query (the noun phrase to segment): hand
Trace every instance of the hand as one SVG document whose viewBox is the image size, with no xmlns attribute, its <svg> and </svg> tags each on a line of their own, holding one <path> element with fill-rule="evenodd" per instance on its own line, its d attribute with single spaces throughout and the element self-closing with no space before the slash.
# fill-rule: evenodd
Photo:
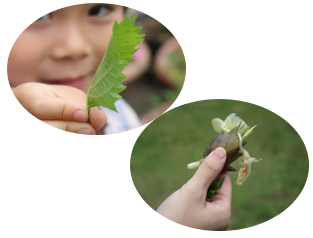
<svg viewBox="0 0 313 238">
<path fill-rule="evenodd" d="M 230 226 L 231 206 L 231 198 L 232 188 L 229 176 L 226 172 L 220 173 L 226 161 L 226 151 L 222 148 L 218 148 L 206 157 L 192 178 L 181 188 L 168 197 L 160 206 L 157 210 L 158 213 L 171 220 L 178 223 L 189 227 L 206 230 L 225 230 Z M 212 201 L 208 202 L 206 198 L 207 191 L 212 181 L 218 177 L 222 177 L 225 176 L 225 178 L 221 189 L 217 191 Z"/>
<path fill-rule="evenodd" d="M 86 108 L 86 94 L 80 90 L 69 86 L 53 85 L 49 85 L 37 83 L 24 83 L 12 89 L 14 94 L 23 107 L 35 117 L 48 124 L 59 129 L 71 132 L 83 134 L 96 134 L 96 130 L 102 129 L 106 122 L 106 115 L 96 107 L 90 109 L 89 115 Z"/>
</svg>

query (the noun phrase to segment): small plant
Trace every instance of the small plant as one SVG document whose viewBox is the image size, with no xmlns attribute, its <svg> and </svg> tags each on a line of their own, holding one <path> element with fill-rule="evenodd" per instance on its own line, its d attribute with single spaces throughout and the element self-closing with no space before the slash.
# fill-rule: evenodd
<svg viewBox="0 0 313 238">
<path fill-rule="evenodd" d="M 249 137 L 256 126 L 251 127 L 247 126 L 245 122 L 238 117 L 237 117 L 235 113 L 231 113 L 224 121 L 218 118 L 213 119 L 212 123 L 214 130 L 220 133 L 213 141 L 210 145 L 205 151 L 202 159 L 196 162 L 191 163 L 187 165 L 188 169 L 194 169 L 198 168 L 203 160 L 214 150 L 219 147 L 223 147 L 226 151 L 226 160 L 225 165 L 223 169 L 225 171 L 237 171 L 229 165 L 236 160 L 239 165 L 241 165 L 236 183 L 238 185 L 242 185 L 246 180 L 250 174 L 251 170 L 251 164 L 254 162 L 259 162 L 261 159 L 258 160 L 250 157 L 249 153 L 243 147 L 247 142 Z M 214 195 L 221 187 L 223 182 L 224 177 L 222 180 L 216 179 L 211 185 L 208 190 L 207 197 L 208 202 L 213 199 Z"/>
</svg>

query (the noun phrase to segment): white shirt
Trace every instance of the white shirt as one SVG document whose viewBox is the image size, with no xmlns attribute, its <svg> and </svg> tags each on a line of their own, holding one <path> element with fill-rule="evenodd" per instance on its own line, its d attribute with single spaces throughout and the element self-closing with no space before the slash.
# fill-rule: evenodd
<svg viewBox="0 0 313 238">
<path fill-rule="evenodd" d="M 140 120 L 136 113 L 126 101 L 122 99 L 119 100 L 114 103 L 118 112 L 118 113 L 109 109 L 102 107 L 97 107 L 105 113 L 107 118 L 107 122 L 105 126 L 100 130 L 102 130 L 102 134 L 113 134 L 127 131 L 141 126 L 142 125 Z"/>
</svg>

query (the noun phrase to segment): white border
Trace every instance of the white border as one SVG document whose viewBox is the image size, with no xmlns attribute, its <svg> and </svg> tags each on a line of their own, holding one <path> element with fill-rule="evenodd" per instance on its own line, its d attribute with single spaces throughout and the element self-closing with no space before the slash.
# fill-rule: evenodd
<svg viewBox="0 0 313 238">
<path fill-rule="evenodd" d="M 0 82 L 2 139 L 0 166 L 0 237 L 102 237 L 106 235 L 116 237 L 130 236 L 143 237 L 207 237 L 214 234 L 222 237 L 230 236 L 229 232 L 210 233 L 181 226 L 162 218 L 144 203 L 133 186 L 129 169 L 129 161 L 133 145 L 145 126 L 129 132 L 110 136 L 82 136 L 60 131 L 40 123 L 21 107 L 9 89 L 6 72 L 7 58 L 15 39 L 32 21 L 47 12 L 66 6 L 94 1 L 30 1 L 7 1 L 2 5 L 1 18 L 1 78 Z M 313 10 L 311 1 L 168 1 L 160 0 L 156 2 L 135 0 L 131 1 L 122 0 L 109 2 L 130 7 L 141 11 L 155 18 L 171 30 L 181 44 L 186 57 L 187 69 L 186 83 L 180 95 L 171 108 L 194 101 L 209 99 L 234 99 L 253 103 L 271 110 L 289 122 L 299 133 L 307 147 L 308 153 L 312 155 L 312 105 L 312 89 L 313 37 L 312 32 Z M 312 190 L 312 178 L 309 176 L 305 189 L 293 205 L 273 220 L 252 228 L 230 232 L 233 237 L 275 235 L 311 234 Z M 108 163 L 115 165 L 109 167 Z"/>
</svg>

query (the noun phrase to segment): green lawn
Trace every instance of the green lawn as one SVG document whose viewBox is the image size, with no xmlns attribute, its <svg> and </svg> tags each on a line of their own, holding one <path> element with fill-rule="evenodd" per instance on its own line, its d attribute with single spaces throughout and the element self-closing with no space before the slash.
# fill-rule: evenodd
<svg viewBox="0 0 313 238">
<path fill-rule="evenodd" d="M 188 104 L 174 109 L 164 114 L 149 125 L 138 138 L 133 150 L 131 160 L 131 172 L 134 183 L 140 195 L 146 203 L 155 209 L 172 193 L 181 187 L 187 180 L 191 178 L 195 171 L 186 169 L 187 164 L 201 159 L 205 150 L 218 134 L 212 129 L 211 120 L 217 117 L 223 120 L 231 113 L 235 113 L 250 126 L 257 125 L 245 147 L 252 157 L 264 159 L 258 163 L 253 163 L 251 175 L 242 186 L 236 185 L 237 172 L 230 172 L 233 186 L 232 209 L 232 223 L 229 230 L 240 229 L 256 225 L 266 221 L 281 213 L 292 204 L 302 191 L 307 178 L 309 165 L 307 152 L 302 140 L 296 131 L 283 119 L 277 115 L 261 107 L 251 104 L 237 101 L 225 100 L 208 100 Z M 239 168 L 234 162 L 233 167 Z"/>
</svg>

